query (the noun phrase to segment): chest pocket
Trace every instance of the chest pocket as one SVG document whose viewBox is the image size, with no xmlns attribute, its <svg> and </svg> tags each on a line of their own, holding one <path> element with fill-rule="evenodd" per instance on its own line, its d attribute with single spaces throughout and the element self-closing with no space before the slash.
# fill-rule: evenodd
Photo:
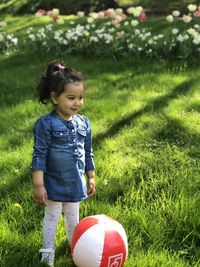
<svg viewBox="0 0 200 267">
<path fill-rule="evenodd" d="M 68 143 L 69 139 L 69 130 L 65 128 L 55 128 L 57 129 L 53 129 L 52 132 L 52 138 L 54 143 L 63 144 L 64 144 Z"/>
<path fill-rule="evenodd" d="M 84 141 L 86 136 L 87 136 L 87 130 L 85 126 L 79 125 L 77 131 L 79 140 L 82 141 Z"/>
</svg>

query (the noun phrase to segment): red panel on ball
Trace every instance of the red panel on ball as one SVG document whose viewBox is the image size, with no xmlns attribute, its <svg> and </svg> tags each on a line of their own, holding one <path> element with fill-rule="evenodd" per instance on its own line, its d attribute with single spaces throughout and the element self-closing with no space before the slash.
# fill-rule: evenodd
<svg viewBox="0 0 200 267">
<path fill-rule="evenodd" d="M 96 224 L 98 224 L 99 219 L 92 217 L 88 217 L 86 218 L 81 220 L 77 226 L 76 227 L 73 234 L 71 248 L 71 253 L 72 255 L 75 246 L 77 242 L 85 231 L 91 227 Z"/>
<path fill-rule="evenodd" d="M 127 255 L 126 248 L 124 242 L 124 241 L 118 232 L 110 230 L 107 230 L 105 234 L 104 246 L 103 250 L 102 259 L 100 267 L 122 267 L 126 259 L 126 253 Z"/>
</svg>

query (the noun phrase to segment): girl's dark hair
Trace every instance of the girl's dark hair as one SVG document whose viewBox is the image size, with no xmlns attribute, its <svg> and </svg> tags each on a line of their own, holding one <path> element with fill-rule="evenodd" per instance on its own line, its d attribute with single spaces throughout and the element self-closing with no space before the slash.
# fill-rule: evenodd
<svg viewBox="0 0 200 267">
<path fill-rule="evenodd" d="M 50 96 L 51 92 L 55 92 L 58 97 L 62 92 L 63 92 L 66 85 L 70 83 L 76 83 L 83 82 L 83 78 L 81 73 L 69 67 L 66 67 L 64 62 L 59 60 L 55 60 L 55 61 L 50 62 L 47 64 L 47 68 L 45 72 L 41 77 L 38 85 L 37 88 L 38 99 L 40 103 L 46 104 L 51 100 Z"/>
</svg>

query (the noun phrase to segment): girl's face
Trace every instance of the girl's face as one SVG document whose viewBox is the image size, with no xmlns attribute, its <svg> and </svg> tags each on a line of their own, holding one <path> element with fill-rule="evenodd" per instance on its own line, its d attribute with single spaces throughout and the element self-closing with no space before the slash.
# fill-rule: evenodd
<svg viewBox="0 0 200 267">
<path fill-rule="evenodd" d="M 56 113 L 62 118 L 66 120 L 70 120 L 74 114 L 76 114 L 80 109 L 83 105 L 84 87 L 83 83 L 81 82 L 79 83 L 71 83 L 66 85 L 63 92 L 58 96 L 53 92 L 51 93 L 51 97 L 53 104 L 54 102 Z"/>
</svg>

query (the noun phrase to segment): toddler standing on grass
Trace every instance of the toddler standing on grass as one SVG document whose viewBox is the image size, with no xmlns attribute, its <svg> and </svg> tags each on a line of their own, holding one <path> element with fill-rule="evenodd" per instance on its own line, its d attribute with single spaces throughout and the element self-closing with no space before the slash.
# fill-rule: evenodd
<svg viewBox="0 0 200 267">
<path fill-rule="evenodd" d="M 64 212 L 64 216 L 67 232 L 67 238 L 70 245 L 74 229 L 79 221 L 79 205 L 80 201 L 92 196 L 95 192 L 94 169 L 92 146 L 92 136 L 90 122 L 87 118 L 77 113 L 83 105 L 84 91 L 84 82 L 81 74 L 73 69 L 66 67 L 63 61 L 54 61 L 49 63 L 45 72 L 41 78 L 37 88 L 38 92 L 39 101 L 45 104 L 52 101 L 53 107 L 52 112 L 41 117 L 36 122 L 34 128 L 34 148 L 32 164 L 33 192 L 34 200 L 39 204 L 45 206 L 45 213 L 43 223 L 43 232 L 44 246 L 40 251 L 42 255 L 41 261 L 52 267 L 54 266 L 54 242 L 56 231 L 57 223 L 62 211 Z M 85 177 L 85 173 L 88 178 L 88 192 Z"/>
</svg>

